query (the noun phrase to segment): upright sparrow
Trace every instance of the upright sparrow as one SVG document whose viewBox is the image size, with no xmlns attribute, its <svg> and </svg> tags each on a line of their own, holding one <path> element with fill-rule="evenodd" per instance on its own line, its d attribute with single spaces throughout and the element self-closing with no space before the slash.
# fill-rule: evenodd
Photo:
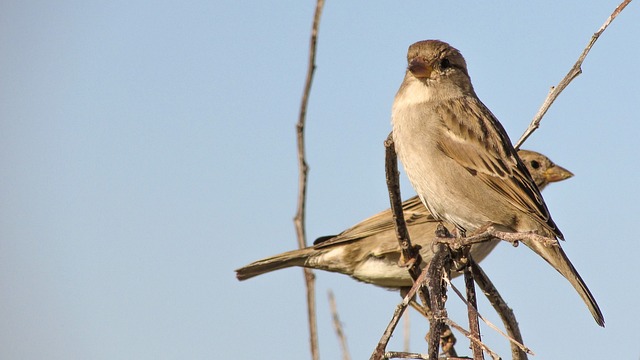
<svg viewBox="0 0 640 360">
<path fill-rule="evenodd" d="M 441 41 L 429 40 L 415 43 L 409 47 L 407 58 L 408 66 L 404 79 L 395 98 L 392 111 L 393 136 L 397 153 L 408 177 L 419 197 L 435 218 L 452 223 L 463 234 L 490 224 L 501 231 L 516 232 L 532 232 L 546 237 L 564 239 L 562 234 L 552 219 L 542 197 L 531 176 L 514 149 L 509 138 L 501 124 L 475 94 L 464 59 L 458 50 Z M 548 262 L 572 284 L 587 305 L 597 323 L 604 327 L 603 316 L 594 298 L 560 246 L 545 246 L 537 241 L 522 239 L 525 244 Z"/>
<path fill-rule="evenodd" d="M 406 268 L 398 264 L 401 253 L 396 236 L 391 210 L 387 209 L 359 223 L 337 235 L 321 237 L 311 247 L 290 251 L 257 261 L 236 270 L 238 280 L 244 280 L 271 271 L 294 266 L 300 266 L 345 274 L 361 281 L 388 288 L 398 288 L 411 286 L 413 282 Z M 429 262 L 433 256 L 432 246 L 438 221 L 433 218 L 417 196 L 403 202 L 404 214 L 413 244 L 420 247 L 420 254 L 425 262 Z M 519 153 L 538 187 L 542 189 L 552 182 L 562 181 L 573 176 L 571 172 L 555 164 L 547 157 L 534 151 L 520 150 Z M 471 251 L 472 257 L 479 262 L 498 244 L 497 240 L 472 246 Z"/>
</svg>

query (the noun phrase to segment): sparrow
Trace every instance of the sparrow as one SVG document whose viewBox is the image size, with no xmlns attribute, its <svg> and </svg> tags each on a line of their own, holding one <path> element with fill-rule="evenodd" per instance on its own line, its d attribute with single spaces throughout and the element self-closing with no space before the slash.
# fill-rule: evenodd
<svg viewBox="0 0 640 360">
<path fill-rule="evenodd" d="M 313 246 L 287 252 L 257 261 L 236 270 L 236 275 L 239 280 L 244 280 L 275 270 L 296 266 L 305 267 L 344 274 L 360 281 L 391 289 L 399 289 L 412 286 L 413 281 L 405 267 L 398 264 L 402 253 L 396 235 L 391 210 L 387 209 L 353 226 L 337 235 L 320 237 L 315 241 Z M 413 244 L 418 246 L 421 256 L 425 262 L 429 262 L 434 254 L 431 247 L 439 221 L 431 215 L 418 197 L 415 196 L 403 202 L 404 215 Z M 574 176 L 571 172 L 555 164 L 546 156 L 537 152 L 520 149 L 519 154 L 528 168 L 537 186 L 542 189 L 552 182 L 562 181 Z M 481 261 L 501 241 L 497 240 L 473 245 L 471 249 L 471 255 L 475 261 Z M 444 224 L 450 228 L 451 224 Z M 452 276 L 459 275 L 454 272 Z"/>
<path fill-rule="evenodd" d="M 452 223 L 462 236 L 490 225 L 497 230 L 516 233 L 533 233 L 549 238 L 564 240 L 563 235 L 551 217 L 543 198 L 532 177 L 514 148 L 504 128 L 492 113 L 478 98 L 473 88 L 464 58 L 458 50 L 443 41 L 425 40 L 409 46 L 407 58 L 408 66 L 392 107 L 392 124 L 395 149 L 412 186 L 434 218 Z M 541 242 L 523 238 L 525 244 L 550 264 L 568 280 L 579 294 L 600 326 L 604 326 L 604 318 L 595 299 L 559 244 L 545 247 Z"/>
</svg>

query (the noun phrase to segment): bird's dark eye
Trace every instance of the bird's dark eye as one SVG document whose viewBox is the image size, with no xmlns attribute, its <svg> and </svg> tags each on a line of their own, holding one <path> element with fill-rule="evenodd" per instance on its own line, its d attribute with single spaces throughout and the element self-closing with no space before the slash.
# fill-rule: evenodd
<svg viewBox="0 0 640 360">
<path fill-rule="evenodd" d="M 540 163 L 538 161 L 534 160 L 530 162 L 530 166 L 534 169 L 538 169 L 540 167 Z"/>
<path fill-rule="evenodd" d="M 446 58 L 441 60 L 440 65 L 441 69 L 446 69 L 450 67 L 451 67 L 451 65 L 450 61 Z"/>
</svg>

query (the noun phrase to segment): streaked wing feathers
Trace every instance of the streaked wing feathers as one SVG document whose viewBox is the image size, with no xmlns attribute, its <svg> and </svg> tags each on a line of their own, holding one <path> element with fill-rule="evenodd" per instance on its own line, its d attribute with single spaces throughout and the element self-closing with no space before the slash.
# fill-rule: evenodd
<svg viewBox="0 0 640 360">
<path fill-rule="evenodd" d="M 325 240 L 314 243 L 314 247 L 318 249 L 336 245 L 372 236 L 387 231 L 393 231 L 395 227 L 390 210 L 385 210 L 363 221 L 333 237 L 326 237 L 320 238 Z M 425 207 L 417 196 L 415 196 L 403 202 L 403 209 L 406 222 L 408 226 L 416 224 L 431 222 L 437 222 Z"/>
<path fill-rule="evenodd" d="M 491 112 L 476 98 L 468 96 L 442 102 L 436 109 L 438 115 L 447 131 L 448 137 L 438 143 L 438 148 L 449 157 L 455 160 L 472 174 L 476 176 L 491 188 L 507 198 L 510 203 L 521 211 L 531 214 L 537 221 L 557 236 L 562 239 L 562 235 L 551 218 L 541 195 L 525 166 L 518 157 L 504 129 Z M 455 114 L 469 114 L 467 118 L 462 118 Z"/>
</svg>

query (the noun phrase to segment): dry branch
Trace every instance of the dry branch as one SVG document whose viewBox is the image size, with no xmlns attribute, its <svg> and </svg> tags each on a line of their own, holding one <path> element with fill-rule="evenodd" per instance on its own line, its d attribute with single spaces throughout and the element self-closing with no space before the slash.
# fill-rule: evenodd
<svg viewBox="0 0 640 360">
<path fill-rule="evenodd" d="M 598 31 L 595 32 L 581 54 L 576 62 L 565 77 L 554 87 L 552 87 L 541 107 L 536 114 L 526 130 L 515 145 L 515 149 L 519 149 L 526 139 L 538 128 L 542 118 L 559 95 L 569 84 L 574 79 L 582 73 L 581 65 L 593 46 L 600 36 L 610 24 L 631 1 L 632 0 L 624 0 L 612 13 Z"/>
<path fill-rule="evenodd" d="M 474 305 L 470 310 L 475 312 L 479 318 L 483 320 L 487 325 L 510 341 L 512 351 L 513 359 L 518 360 L 527 359 L 527 353 L 533 355 L 532 351 L 523 345 L 522 337 L 519 330 L 518 324 L 512 310 L 510 309 L 488 277 L 476 262 L 472 258 L 468 258 L 468 264 L 473 274 L 473 278 L 483 291 L 485 295 L 501 318 L 508 334 L 504 333 L 487 319 L 477 312 L 477 306 Z M 468 294 L 466 299 L 458 289 L 449 280 L 448 284 L 462 301 L 469 307 Z M 468 287 L 470 285 L 464 284 Z"/>
<path fill-rule="evenodd" d="M 501 359 L 499 355 L 492 350 L 478 339 L 473 337 L 470 332 L 466 330 L 462 327 L 451 320 L 446 318 L 446 324 L 452 327 L 460 332 L 472 342 L 477 344 L 495 360 Z"/>
<path fill-rule="evenodd" d="M 415 281 L 413 285 L 409 290 L 399 305 L 397 305 L 391 320 L 387 326 L 380 340 L 370 358 L 370 360 L 380 360 L 385 358 L 385 349 L 402 315 L 420 287 L 424 282 L 427 275 L 427 269 L 425 268 Z"/>
<path fill-rule="evenodd" d="M 466 262 L 464 266 L 464 280 L 466 289 L 468 314 L 470 331 L 472 336 L 476 338 L 480 341 L 482 340 L 480 333 L 477 306 L 476 294 L 475 290 L 473 269 L 470 264 L 473 260 L 469 254 L 470 247 L 468 246 L 463 249 L 463 257 Z M 471 345 L 474 360 L 484 360 L 484 357 L 482 349 L 476 342 Z"/>
<path fill-rule="evenodd" d="M 430 359 L 426 356 L 422 354 L 417 353 L 403 352 L 390 351 L 385 353 L 385 359 L 401 358 L 404 359 L 417 359 L 428 360 Z"/>
<path fill-rule="evenodd" d="M 334 293 L 330 290 L 328 292 L 328 297 L 332 318 L 333 326 L 339 341 L 343 360 L 350 360 L 351 358 L 349 354 L 346 337 L 342 328 L 342 324 L 339 317 L 335 300 Z"/>
<path fill-rule="evenodd" d="M 385 172 L 391 207 L 392 212 L 395 225 L 395 229 L 401 251 L 401 257 L 403 264 L 408 267 L 408 271 L 414 282 L 418 279 L 424 266 L 421 256 L 417 248 L 412 245 L 404 217 L 399 182 L 399 175 L 396 154 L 392 134 L 389 134 L 385 142 Z M 423 304 L 428 305 L 429 292 L 425 285 L 421 285 L 418 294 Z"/>
<path fill-rule="evenodd" d="M 403 348 L 404 352 L 409 352 L 410 348 L 410 313 L 406 313 L 404 317 L 403 330 Z"/>
<path fill-rule="evenodd" d="M 512 310 L 508 306 L 486 274 L 476 262 L 470 262 L 474 273 L 474 279 L 498 314 L 501 318 L 507 332 L 507 337 L 510 341 L 513 360 L 527 360 L 527 354 L 534 354 L 531 350 L 524 346 L 518 323 Z"/>
<path fill-rule="evenodd" d="M 311 88 L 315 66 L 316 48 L 319 24 L 324 2 L 324 0 L 317 0 L 311 33 L 307 74 L 301 103 L 298 121 L 296 125 L 297 139 L 297 151 L 299 170 L 299 186 L 297 210 L 294 220 L 294 225 L 296 230 L 298 245 L 300 249 L 306 247 L 305 215 L 308 167 L 305 155 L 305 145 L 304 132 L 308 100 Z M 315 278 L 313 272 L 307 268 L 303 269 L 306 287 L 307 308 L 309 327 L 311 356 L 313 360 L 319 360 L 319 352 L 315 300 Z"/>
<path fill-rule="evenodd" d="M 429 318 L 430 328 L 428 336 L 428 352 L 430 360 L 437 360 L 439 353 L 439 348 L 441 336 L 445 329 L 445 321 L 448 317 L 445 306 L 446 298 L 446 283 L 444 279 L 449 277 L 449 272 L 451 265 L 451 259 L 449 250 L 446 245 L 439 243 L 434 246 L 434 255 L 428 266 L 427 273 L 427 281 L 430 293 L 430 308 L 433 314 Z"/>
<path fill-rule="evenodd" d="M 453 250 L 459 250 L 466 246 L 468 246 L 492 240 L 500 240 L 507 241 L 516 247 L 520 241 L 525 240 L 537 241 L 546 246 L 558 246 L 558 239 L 547 237 L 531 232 L 511 232 L 499 231 L 492 226 L 488 226 L 475 232 L 470 237 L 436 237 L 434 241 L 446 244 Z"/>
</svg>

